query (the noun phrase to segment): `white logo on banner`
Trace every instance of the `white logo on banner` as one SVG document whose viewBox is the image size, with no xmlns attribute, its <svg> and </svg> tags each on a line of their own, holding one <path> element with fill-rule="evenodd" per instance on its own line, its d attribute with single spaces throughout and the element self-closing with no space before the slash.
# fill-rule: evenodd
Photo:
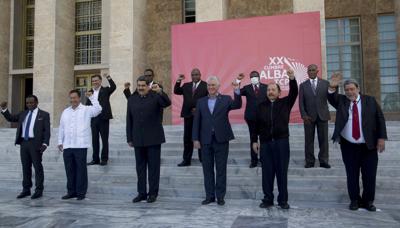
<svg viewBox="0 0 400 228">
<path fill-rule="evenodd" d="M 307 67 L 303 63 L 299 62 L 295 59 L 283 56 L 277 56 L 275 57 L 269 57 L 269 63 L 266 65 L 264 67 L 260 74 L 261 79 L 269 80 L 273 80 L 281 86 L 283 87 L 287 87 L 289 83 L 289 78 L 287 74 L 287 69 L 293 69 L 295 75 L 299 82 L 303 80 L 303 79 L 307 77 Z"/>
</svg>

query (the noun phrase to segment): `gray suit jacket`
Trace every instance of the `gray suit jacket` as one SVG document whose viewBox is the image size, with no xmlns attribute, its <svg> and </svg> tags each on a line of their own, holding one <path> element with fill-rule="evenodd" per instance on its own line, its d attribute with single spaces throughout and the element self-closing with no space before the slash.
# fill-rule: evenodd
<svg viewBox="0 0 400 228">
<path fill-rule="evenodd" d="M 302 118 L 308 116 L 312 118 L 312 121 L 315 121 L 319 117 L 322 121 L 326 121 L 330 119 L 330 115 L 327 101 L 329 82 L 326 80 L 318 78 L 318 81 L 316 90 L 316 94 L 313 93 L 310 79 L 307 80 L 300 84 L 299 93 L 299 106 Z"/>
</svg>

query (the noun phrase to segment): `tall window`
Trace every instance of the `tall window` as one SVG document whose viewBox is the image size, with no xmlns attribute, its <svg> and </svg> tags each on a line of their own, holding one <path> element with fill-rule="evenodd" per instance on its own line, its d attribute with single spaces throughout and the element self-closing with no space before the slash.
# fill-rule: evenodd
<svg viewBox="0 0 400 228">
<path fill-rule="evenodd" d="M 195 0 L 183 0 L 183 22 L 186 23 L 192 23 L 196 22 L 195 5 Z"/>
<path fill-rule="evenodd" d="M 339 19 L 330 19 L 326 20 L 326 32 L 327 54 L 327 70 L 329 75 L 337 71 L 342 72 L 344 79 L 356 79 L 361 85 L 362 81 L 362 63 L 361 46 L 360 27 L 359 18 L 341 18 Z"/>
<path fill-rule="evenodd" d="M 102 25 L 101 16 L 102 15 L 101 0 L 76 0 L 76 25 L 75 48 L 75 65 L 92 64 L 97 64 L 101 63 L 101 29 Z"/>
<path fill-rule="evenodd" d="M 35 1 L 33 0 L 26 0 L 24 10 L 25 19 L 24 34 L 25 34 L 24 39 L 24 67 L 27 68 L 32 68 L 33 66 L 34 43 L 34 16 L 35 12 L 34 7 Z"/>
<path fill-rule="evenodd" d="M 382 15 L 378 17 L 378 29 L 379 51 L 380 75 L 381 100 L 383 111 L 400 111 L 400 93 L 399 84 L 398 65 L 398 61 L 396 37 L 396 20 L 395 15 Z"/>
</svg>

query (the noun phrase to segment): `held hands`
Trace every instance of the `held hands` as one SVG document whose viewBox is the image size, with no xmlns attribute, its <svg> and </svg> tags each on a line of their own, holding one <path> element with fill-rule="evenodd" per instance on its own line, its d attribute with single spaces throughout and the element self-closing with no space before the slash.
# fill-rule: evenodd
<svg viewBox="0 0 400 228">
<path fill-rule="evenodd" d="M 201 149 L 201 146 L 200 141 L 196 140 L 194 141 L 193 142 L 194 148 L 197 149 Z"/>
<path fill-rule="evenodd" d="M 380 153 L 384 152 L 385 148 L 385 140 L 383 139 L 378 139 L 377 148 L 378 152 Z"/>
<path fill-rule="evenodd" d="M 287 69 L 287 75 L 288 75 L 290 80 L 294 80 L 295 79 L 294 70 L 293 69 L 289 69 L 288 71 Z"/>
<path fill-rule="evenodd" d="M 5 101 L 1 102 L 0 105 L 1 109 L 6 109 L 7 107 L 7 102 Z"/>
<path fill-rule="evenodd" d="M 87 98 L 91 97 L 93 94 L 93 92 L 91 91 L 87 91 L 85 94 Z"/>
<path fill-rule="evenodd" d="M 255 142 L 252 144 L 252 147 L 253 151 L 257 154 L 259 154 L 260 150 L 260 148 L 259 143 Z"/>
<path fill-rule="evenodd" d="M 57 146 L 60 152 L 63 152 L 63 145 L 62 144 Z"/>
<path fill-rule="evenodd" d="M 161 94 L 162 90 L 160 86 L 157 84 L 155 83 L 153 84 L 151 89 L 155 92 L 159 94 L 160 92 Z"/>
<path fill-rule="evenodd" d="M 329 87 L 333 89 L 337 89 L 335 88 L 338 87 L 343 77 L 341 73 L 340 72 L 336 72 L 332 74 L 330 82 Z"/>
<path fill-rule="evenodd" d="M 237 80 L 241 81 L 244 77 L 245 77 L 243 73 L 240 73 L 237 78 Z"/>
<path fill-rule="evenodd" d="M 127 89 L 129 89 L 131 85 L 130 82 L 125 82 L 124 84 L 124 88 Z"/>
<path fill-rule="evenodd" d="M 183 74 L 179 74 L 179 78 L 178 76 L 177 82 L 179 82 L 179 83 L 185 79 L 185 76 Z"/>
</svg>

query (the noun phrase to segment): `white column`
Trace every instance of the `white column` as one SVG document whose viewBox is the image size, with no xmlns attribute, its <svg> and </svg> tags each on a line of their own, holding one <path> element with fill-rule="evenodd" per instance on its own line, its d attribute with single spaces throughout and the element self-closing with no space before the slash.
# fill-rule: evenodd
<svg viewBox="0 0 400 228">
<path fill-rule="evenodd" d="M 326 44 L 325 23 L 325 13 L 324 0 L 293 0 L 293 13 L 310 12 L 318 11 L 320 12 L 320 16 L 321 38 L 321 49 L 322 65 L 320 71 L 322 75 L 322 78 L 327 79 L 327 70 L 326 49 Z"/>
</svg>

